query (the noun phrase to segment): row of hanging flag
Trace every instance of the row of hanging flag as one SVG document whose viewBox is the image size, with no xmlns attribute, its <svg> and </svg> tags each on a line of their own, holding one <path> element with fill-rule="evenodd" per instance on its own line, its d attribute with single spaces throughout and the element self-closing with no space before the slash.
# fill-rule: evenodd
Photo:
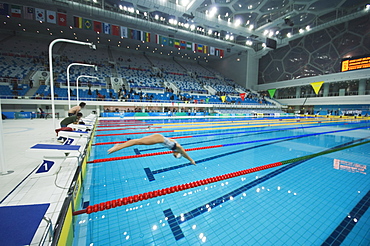
<svg viewBox="0 0 370 246">
<path fill-rule="evenodd" d="M 73 27 L 88 30 L 92 30 L 98 33 L 102 33 L 146 42 L 154 42 L 160 45 L 174 47 L 179 49 L 190 50 L 194 52 L 202 53 L 217 56 L 222 58 L 224 55 L 224 50 L 202 44 L 195 43 L 155 34 L 154 36 L 149 32 L 137 30 L 122 26 L 90 19 L 77 16 L 73 16 Z M 8 15 L 12 17 L 21 18 L 56 24 L 62 26 L 67 26 L 67 13 L 48 10 L 33 7 L 16 5 L 4 3 L 0 3 L 0 15 Z"/>
<path fill-rule="evenodd" d="M 316 95 L 318 95 L 321 89 L 324 82 L 325 81 L 321 81 L 317 82 L 313 82 L 309 84 L 312 86 L 312 87 Z M 269 89 L 267 90 L 270 96 L 270 98 L 273 98 L 277 89 Z"/>
</svg>

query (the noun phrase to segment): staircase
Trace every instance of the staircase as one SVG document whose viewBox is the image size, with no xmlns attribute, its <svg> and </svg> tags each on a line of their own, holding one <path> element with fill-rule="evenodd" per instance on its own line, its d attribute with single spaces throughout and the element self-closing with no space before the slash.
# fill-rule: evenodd
<svg viewBox="0 0 370 246">
<path fill-rule="evenodd" d="M 25 97 L 31 97 L 35 94 L 38 89 L 38 87 L 34 87 L 30 89 L 29 89 L 25 95 Z"/>
</svg>

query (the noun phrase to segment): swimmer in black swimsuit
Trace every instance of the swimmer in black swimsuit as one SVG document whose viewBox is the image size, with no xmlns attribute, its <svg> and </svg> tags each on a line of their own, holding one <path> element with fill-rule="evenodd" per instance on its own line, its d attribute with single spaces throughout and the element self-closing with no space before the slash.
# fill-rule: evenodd
<svg viewBox="0 0 370 246">
<path fill-rule="evenodd" d="M 138 139 L 132 139 L 126 142 L 121 144 L 117 144 L 108 150 L 108 154 L 115 152 L 124 148 L 136 145 L 148 145 L 161 144 L 173 151 L 173 153 L 174 157 L 179 158 L 183 156 L 187 159 L 194 165 L 196 165 L 195 161 L 188 155 L 183 147 L 178 143 L 175 140 L 168 138 L 165 137 L 160 134 L 155 134 L 148 136 Z"/>
</svg>

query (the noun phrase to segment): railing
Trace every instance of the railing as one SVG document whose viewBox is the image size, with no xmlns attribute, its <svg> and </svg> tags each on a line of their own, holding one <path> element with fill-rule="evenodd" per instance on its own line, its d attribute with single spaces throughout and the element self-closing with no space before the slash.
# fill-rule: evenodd
<svg viewBox="0 0 370 246">
<path fill-rule="evenodd" d="M 296 95 L 279 95 L 278 94 L 277 99 L 288 99 L 305 98 L 324 97 L 333 97 L 342 96 L 339 92 L 329 92 L 327 96 L 325 96 L 322 94 L 317 94 L 313 93 L 300 95 L 300 97 L 296 97 Z M 344 95 L 343 96 L 355 96 L 359 95 L 359 92 L 357 91 L 345 91 Z M 365 90 L 364 93 L 364 95 L 370 95 L 370 90 Z"/>
<path fill-rule="evenodd" d="M 44 245 L 47 238 L 48 237 L 49 241 L 48 239 L 49 244 L 52 240 L 54 231 L 53 232 L 52 222 L 50 218 L 44 216 L 43 219 L 45 222 L 46 220 L 47 225 L 41 239 L 39 243 L 39 246 L 42 245 Z"/>
<path fill-rule="evenodd" d="M 116 99 L 108 98 L 100 99 L 92 97 L 79 97 L 80 102 L 81 101 L 96 101 L 117 102 L 138 102 L 159 103 L 186 103 L 207 104 L 211 104 L 232 105 L 261 105 L 261 104 L 257 102 L 253 103 L 239 102 L 232 101 L 220 102 L 216 102 L 212 101 L 206 102 L 206 99 L 197 99 L 189 101 L 175 100 L 166 100 L 154 99 L 150 100 L 140 99 Z M 36 97 L 23 97 L 17 96 L 19 97 L 9 96 L 0 96 L 3 99 L 19 99 L 46 100 L 50 100 L 50 96 Z M 68 100 L 68 98 L 66 97 L 56 97 L 55 100 Z M 76 98 L 71 96 L 71 100 L 76 100 Z M 269 105 L 271 104 L 267 104 L 265 105 Z"/>
</svg>

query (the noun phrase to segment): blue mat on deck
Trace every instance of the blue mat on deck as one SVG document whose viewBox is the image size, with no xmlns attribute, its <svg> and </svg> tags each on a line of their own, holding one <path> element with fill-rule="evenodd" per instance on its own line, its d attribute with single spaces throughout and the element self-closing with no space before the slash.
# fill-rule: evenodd
<svg viewBox="0 0 370 246">
<path fill-rule="evenodd" d="M 31 149 L 41 149 L 58 150 L 76 151 L 78 151 L 80 147 L 81 146 L 73 145 L 66 145 L 48 144 L 37 144 L 33 146 L 32 145 Z"/>
<path fill-rule="evenodd" d="M 8 206 L 0 207 L 0 246 L 11 246 L 30 245 L 36 231 L 48 208 L 51 204 L 36 204 L 32 205 Z"/>
</svg>

